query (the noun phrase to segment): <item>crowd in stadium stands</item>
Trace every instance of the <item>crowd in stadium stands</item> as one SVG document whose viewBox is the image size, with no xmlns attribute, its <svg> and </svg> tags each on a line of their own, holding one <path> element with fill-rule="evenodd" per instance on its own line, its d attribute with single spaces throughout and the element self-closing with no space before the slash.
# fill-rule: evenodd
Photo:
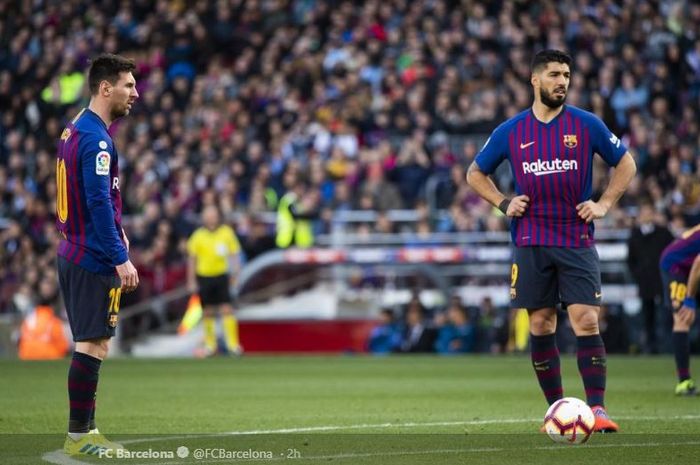
<svg viewBox="0 0 700 465">
<path fill-rule="evenodd" d="M 444 308 L 424 308 L 415 291 L 407 305 L 398 308 L 386 307 L 381 310 L 379 322 L 369 335 L 367 341 L 367 350 L 374 354 L 435 353 L 446 355 L 470 353 L 487 353 L 522 352 L 527 349 L 529 330 L 527 312 L 523 309 L 507 309 L 495 306 L 489 297 L 484 297 L 479 306 L 465 306 L 459 296 L 452 296 Z M 646 350 L 630 340 L 629 330 L 620 305 L 602 305 L 600 319 L 601 334 L 610 353 L 627 353 Z M 561 313 L 557 323 L 569 329 L 557 332 L 558 344 L 562 352 L 575 352 L 576 340 L 566 313 Z"/>
<path fill-rule="evenodd" d="M 598 227 L 629 227 L 639 199 L 647 197 L 674 232 L 700 219 L 700 3 L 678 1 L 610 0 L 522 1 L 372 0 L 363 2 L 307 0 L 132 1 L 118 2 L 75 0 L 35 2 L 0 2 L 0 312 L 48 299 L 38 295 L 41 282 L 55 280 L 54 173 L 56 143 L 64 124 L 86 104 L 85 73 L 89 59 L 100 52 L 120 53 L 136 59 L 139 98 L 130 115 L 112 126 L 119 153 L 127 232 L 146 294 L 174 288 L 184 282 L 184 244 L 203 205 L 217 204 L 225 215 L 240 218 L 235 225 L 246 252 L 255 256 L 269 246 L 275 227 L 258 222 L 258 212 L 275 212 L 279 199 L 303 182 L 304 206 L 319 213 L 313 221 L 315 234 L 328 231 L 331 212 L 346 209 L 446 209 L 450 217 L 435 222 L 429 214 L 414 226 L 425 232 L 503 230 L 508 226 L 464 183 L 464 172 L 491 129 L 530 105 L 529 61 L 534 51 L 545 47 L 567 50 L 575 58 L 568 102 L 593 111 L 634 151 L 640 173 L 619 206 Z M 393 231 L 398 226 L 386 221 L 358 226 L 361 231 Z M 594 187 L 598 194 L 606 182 L 605 170 L 595 169 Z M 432 177 L 439 180 L 433 196 L 428 198 L 425 182 Z M 502 188 L 509 185 L 508 169 L 497 175 Z"/>
<path fill-rule="evenodd" d="M 481 307 L 471 311 L 465 307 L 459 297 L 453 295 L 444 311 L 435 312 L 431 319 L 416 293 L 414 294 L 405 309 L 405 318 L 395 318 L 392 308 L 383 308 L 381 314 L 381 322 L 370 334 L 367 344 L 368 351 L 376 354 L 393 353 L 431 353 L 450 354 L 471 353 L 476 351 L 497 353 L 505 351 L 508 340 L 508 327 L 504 319 L 497 325 L 492 321 L 494 310 L 489 298 L 485 299 Z"/>
</svg>

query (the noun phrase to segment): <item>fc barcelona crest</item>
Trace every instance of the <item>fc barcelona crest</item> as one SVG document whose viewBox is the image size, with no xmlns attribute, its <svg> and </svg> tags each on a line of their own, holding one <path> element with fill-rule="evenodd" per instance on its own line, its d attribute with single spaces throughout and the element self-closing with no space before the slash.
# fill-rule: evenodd
<svg viewBox="0 0 700 465">
<path fill-rule="evenodd" d="M 563 141 L 564 145 L 568 148 L 574 148 L 576 147 L 578 143 L 576 134 L 566 134 L 568 135 L 563 135 Z"/>
</svg>

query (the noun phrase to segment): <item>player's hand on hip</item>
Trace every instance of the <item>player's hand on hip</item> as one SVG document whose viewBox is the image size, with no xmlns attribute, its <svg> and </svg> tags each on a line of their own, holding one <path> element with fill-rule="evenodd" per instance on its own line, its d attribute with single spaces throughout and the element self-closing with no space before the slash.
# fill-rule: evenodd
<svg viewBox="0 0 700 465">
<path fill-rule="evenodd" d="M 687 306 L 683 305 L 679 311 L 678 309 L 677 315 L 677 320 L 685 325 L 690 326 L 693 324 L 695 317 L 695 310 Z"/>
<path fill-rule="evenodd" d="M 589 223 L 596 219 L 602 218 L 606 215 L 608 210 L 605 206 L 591 200 L 588 200 L 577 205 L 578 216 L 582 219 L 587 223 Z"/>
<path fill-rule="evenodd" d="M 519 217 L 523 216 L 529 205 L 529 197 L 526 195 L 520 195 L 511 199 L 505 214 L 509 217 Z"/>
<path fill-rule="evenodd" d="M 129 259 L 126 262 L 116 267 L 117 272 L 121 281 L 122 288 L 123 292 L 127 293 L 132 291 L 136 289 L 139 283 L 138 273 L 136 269 Z"/>
</svg>

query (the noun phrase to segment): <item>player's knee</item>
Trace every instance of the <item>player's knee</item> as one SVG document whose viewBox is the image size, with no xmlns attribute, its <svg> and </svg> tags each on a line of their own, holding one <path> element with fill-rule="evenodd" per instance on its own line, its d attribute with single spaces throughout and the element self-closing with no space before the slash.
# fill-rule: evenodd
<svg viewBox="0 0 700 465">
<path fill-rule="evenodd" d="M 92 342 L 92 349 L 96 357 L 103 360 L 107 357 L 109 350 L 109 339 L 97 339 Z"/>
<path fill-rule="evenodd" d="M 551 334 L 555 332 L 556 328 L 556 319 L 554 318 L 537 315 L 533 314 L 530 319 L 530 330 L 532 334 L 539 335 Z"/>
<path fill-rule="evenodd" d="M 592 310 L 579 315 L 574 324 L 579 333 L 584 334 L 594 334 L 598 332 L 598 316 L 596 311 Z"/>
<path fill-rule="evenodd" d="M 99 349 L 102 360 L 106 358 L 109 352 L 110 346 L 110 340 L 108 339 L 103 339 L 99 341 Z"/>
<path fill-rule="evenodd" d="M 108 353 L 109 349 L 109 341 L 108 337 L 103 339 L 96 339 L 84 341 L 81 341 L 76 344 L 76 351 L 79 352 L 84 353 L 93 357 L 103 360 L 105 359 Z"/>
</svg>

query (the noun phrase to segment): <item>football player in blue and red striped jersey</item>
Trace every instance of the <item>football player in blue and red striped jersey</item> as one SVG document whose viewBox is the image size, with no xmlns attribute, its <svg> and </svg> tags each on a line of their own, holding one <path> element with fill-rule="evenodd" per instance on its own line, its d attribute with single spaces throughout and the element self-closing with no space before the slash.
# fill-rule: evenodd
<svg viewBox="0 0 700 465">
<path fill-rule="evenodd" d="M 514 246 L 510 293 L 513 307 L 529 309 L 532 362 L 542 390 L 550 405 L 563 396 L 559 355 L 555 339 L 557 304 L 565 305 L 577 338 L 577 359 L 588 402 L 596 414 L 596 431 L 618 431 L 618 426 L 608 418 L 604 405 L 606 378 L 606 351 L 598 328 L 601 294 L 599 258 L 594 247 L 594 220 L 603 217 L 623 194 L 636 171 L 634 159 L 622 143 L 597 116 L 565 103 L 571 76 L 571 56 L 556 50 L 544 50 L 535 55 L 531 69 L 531 81 L 534 91 L 534 102 L 532 107 L 508 120 L 495 129 L 469 168 L 466 180 L 479 194 L 511 219 L 511 235 Z M 592 199 L 593 156 L 597 153 L 614 170 L 609 184 L 598 201 Z M 489 176 L 506 159 L 510 161 L 517 196 L 510 199 L 500 192 Z"/>
<path fill-rule="evenodd" d="M 700 283 L 700 224 L 685 232 L 664 249 L 660 258 L 660 269 L 664 286 L 665 303 L 673 313 L 673 344 L 678 380 L 675 390 L 676 395 L 693 396 L 697 394 L 697 387 L 690 374 L 690 345 L 689 332 L 695 320 L 697 304 L 698 287 Z"/>
<path fill-rule="evenodd" d="M 101 362 L 107 356 L 110 338 L 114 336 L 117 323 L 121 293 L 133 291 L 138 285 L 138 273 L 128 256 L 128 240 L 121 226 L 122 205 L 118 172 L 118 154 L 109 132 L 110 125 L 117 119 L 128 114 L 138 95 L 133 74 L 135 66 L 132 61 L 116 55 L 104 54 L 96 58 L 91 65 L 88 79 L 91 97 L 88 108 L 83 109 L 67 126 L 62 133 L 57 156 L 57 226 L 62 238 L 57 257 L 59 280 L 74 340 L 76 345 L 68 375 L 70 409 L 68 435 L 63 449 L 69 454 L 99 455 L 100 451 L 120 447 L 102 437 L 95 425 L 95 399 Z"/>
</svg>

